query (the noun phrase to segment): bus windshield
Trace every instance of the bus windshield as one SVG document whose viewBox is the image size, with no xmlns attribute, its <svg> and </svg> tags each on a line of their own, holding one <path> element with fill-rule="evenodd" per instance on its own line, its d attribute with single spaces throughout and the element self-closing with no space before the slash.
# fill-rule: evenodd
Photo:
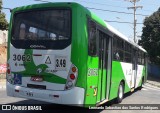
<svg viewBox="0 0 160 113">
<path fill-rule="evenodd" d="M 70 10 L 66 9 L 51 9 L 47 10 L 35 10 L 23 12 L 16 13 L 14 16 L 14 19 L 12 33 L 12 44 L 14 45 L 18 45 L 16 44 L 14 44 L 19 42 L 21 43 L 26 42 L 24 43 L 28 45 L 32 45 L 40 43 L 40 45 L 45 41 L 52 42 L 65 41 L 70 40 L 71 30 L 71 14 Z M 21 44 L 17 44 L 19 45 L 21 45 Z M 44 44 L 43 46 L 45 46 Z M 28 41 L 28 44 L 27 43 Z M 24 45 L 23 46 L 24 48 Z"/>
</svg>

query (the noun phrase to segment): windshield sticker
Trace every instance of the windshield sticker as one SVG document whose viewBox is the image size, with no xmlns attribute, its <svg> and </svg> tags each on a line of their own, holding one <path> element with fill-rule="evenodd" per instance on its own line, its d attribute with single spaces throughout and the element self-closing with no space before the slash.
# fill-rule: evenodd
<svg viewBox="0 0 160 113">
<path fill-rule="evenodd" d="M 14 84 L 22 84 L 22 75 L 18 74 L 14 74 Z"/>
</svg>

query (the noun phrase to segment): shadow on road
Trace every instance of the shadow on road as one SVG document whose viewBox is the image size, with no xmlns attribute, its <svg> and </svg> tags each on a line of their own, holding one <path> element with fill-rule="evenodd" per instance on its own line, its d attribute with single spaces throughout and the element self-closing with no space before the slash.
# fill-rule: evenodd
<svg viewBox="0 0 160 113">
<path fill-rule="evenodd" d="M 71 112 L 76 113 L 99 113 L 103 111 L 104 109 L 92 109 L 79 107 L 71 106 L 57 104 L 53 104 L 46 102 L 39 101 L 33 100 L 24 100 L 22 101 L 11 103 L 6 104 L 8 105 L 23 106 L 42 106 L 42 111 L 33 111 L 35 113 L 35 112 L 37 113 L 42 112 L 44 113 L 46 111 L 48 113 L 53 113 L 68 112 L 73 113 Z M 115 99 L 113 100 L 108 102 L 102 105 L 105 109 L 106 106 L 108 107 L 109 106 L 116 106 L 117 104 L 116 102 L 115 104 Z M 31 113 L 32 111 L 27 111 L 27 110 L 25 111 L 9 111 L 5 112 L 7 111 L 3 112 L 1 111 L 0 113 L 15 113 L 13 112 L 19 113 L 17 112 L 21 113 L 25 113 L 27 112 Z M 127 93 L 124 95 L 124 99 L 128 97 L 134 93 L 135 93 L 140 90 L 136 89 L 135 91 L 131 93 Z"/>
</svg>

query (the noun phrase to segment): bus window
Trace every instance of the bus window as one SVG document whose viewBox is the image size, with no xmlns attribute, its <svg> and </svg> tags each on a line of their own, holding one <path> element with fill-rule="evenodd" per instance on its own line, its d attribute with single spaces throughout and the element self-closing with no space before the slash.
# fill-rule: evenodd
<svg viewBox="0 0 160 113">
<path fill-rule="evenodd" d="M 142 51 L 138 50 L 138 64 L 141 65 L 141 61 L 142 57 L 141 58 L 142 54 L 141 56 L 141 52 Z"/>
<path fill-rule="evenodd" d="M 131 63 L 131 45 L 129 43 L 125 42 L 125 51 L 124 62 Z"/>
<path fill-rule="evenodd" d="M 88 23 L 88 36 L 89 34 L 88 39 L 88 54 L 92 56 L 98 55 L 97 54 L 97 47 L 96 44 L 97 46 L 96 41 L 96 37 L 97 39 L 96 32 L 96 25 L 93 21 L 89 20 Z"/>
<path fill-rule="evenodd" d="M 118 52 L 115 52 L 114 56 L 115 54 L 115 59 L 118 60 L 120 60 L 120 57 Z"/>
<path fill-rule="evenodd" d="M 146 64 L 145 63 L 145 55 L 142 51 L 142 65 Z"/>
<path fill-rule="evenodd" d="M 12 32 L 12 38 L 11 42 L 16 48 L 31 49 L 32 46 L 30 45 L 42 45 L 47 49 L 62 49 L 66 48 L 70 43 L 71 45 L 71 11 L 68 9 L 44 9 L 42 10 L 36 10 L 20 12 L 15 14 L 14 17 L 13 27 Z M 33 49 L 40 49 L 38 46 Z M 51 33 L 54 34 L 54 38 L 52 37 Z M 25 31 L 24 29 L 25 27 Z M 45 44 L 44 42 L 45 40 Z"/>
<path fill-rule="evenodd" d="M 123 61 L 124 57 L 124 41 L 117 36 L 115 35 L 113 39 L 113 58 L 114 60 Z"/>
</svg>

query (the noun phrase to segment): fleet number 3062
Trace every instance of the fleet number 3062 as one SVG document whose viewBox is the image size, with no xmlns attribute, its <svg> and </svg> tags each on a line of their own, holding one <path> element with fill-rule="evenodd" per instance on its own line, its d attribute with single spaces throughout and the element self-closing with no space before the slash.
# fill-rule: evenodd
<svg viewBox="0 0 160 113">
<path fill-rule="evenodd" d="M 31 61 L 31 56 L 29 55 L 22 55 L 18 54 L 20 55 L 13 54 L 13 61 L 27 61 L 27 62 Z"/>
</svg>

